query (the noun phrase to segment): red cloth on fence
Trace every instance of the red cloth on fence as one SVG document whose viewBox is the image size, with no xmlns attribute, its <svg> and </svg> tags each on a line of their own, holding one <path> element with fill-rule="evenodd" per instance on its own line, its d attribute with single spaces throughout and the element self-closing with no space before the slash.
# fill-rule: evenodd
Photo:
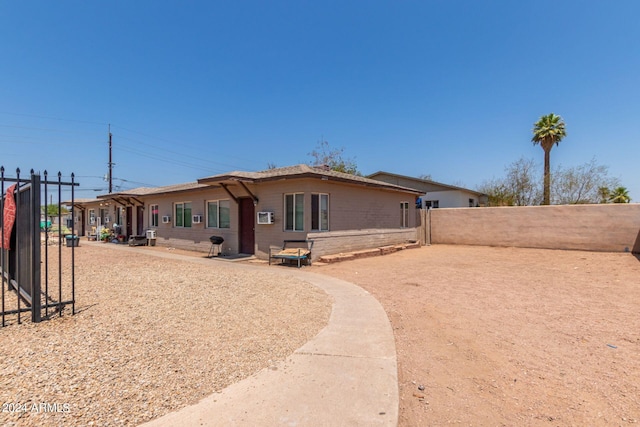
<svg viewBox="0 0 640 427">
<path fill-rule="evenodd" d="M 7 189 L 4 203 L 3 222 L 4 236 L 4 240 L 2 243 L 2 247 L 6 249 L 10 249 L 10 241 L 14 223 L 15 222 L 16 206 L 14 198 L 14 192 L 17 185 L 18 184 L 14 184 Z"/>
</svg>

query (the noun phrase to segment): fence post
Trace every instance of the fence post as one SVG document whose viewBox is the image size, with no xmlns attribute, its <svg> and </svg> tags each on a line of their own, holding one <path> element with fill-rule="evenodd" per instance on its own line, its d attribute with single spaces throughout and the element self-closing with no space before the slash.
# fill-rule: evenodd
<svg viewBox="0 0 640 427">
<path fill-rule="evenodd" d="M 40 188 L 41 184 L 40 175 L 36 174 L 31 169 L 31 232 L 32 240 L 31 244 L 32 248 L 31 267 L 33 272 L 32 277 L 32 322 L 37 323 L 41 321 L 41 247 L 40 224 L 41 202 Z"/>
</svg>

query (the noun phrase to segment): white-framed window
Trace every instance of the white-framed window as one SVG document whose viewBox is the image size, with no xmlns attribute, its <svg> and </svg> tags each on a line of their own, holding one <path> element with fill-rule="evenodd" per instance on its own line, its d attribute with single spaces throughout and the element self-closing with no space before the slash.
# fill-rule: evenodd
<svg viewBox="0 0 640 427">
<path fill-rule="evenodd" d="M 192 225 L 192 211 L 191 202 L 181 202 L 174 204 L 174 226 L 179 227 L 190 228 Z"/>
<path fill-rule="evenodd" d="M 409 227 L 409 202 L 401 202 L 400 204 L 401 218 L 401 225 L 400 223 L 401 228 L 405 228 Z"/>
<path fill-rule="evenodd" d="M 425 207 L 428 209 L 435 208 L 439 208 L 439 200 L 428 200 L 426 201 L 425 202 Z"/>
<path fill-rule="evenodd" d="M 207 201 L 207 221 L 206 228 L 230 228 L 230 200 L 217 200 Z"/>
<path fill-rule="evenodd" d="M 150 219 L 149 224 L 150 222 L 150 227 L 158 227 L 159 223 L 159 207 L 157 204 L 154 204 L 150 205 Z"/>
<path fill-rule="evenodd" d="M 311 231 L 329 231 L 329 194 L 323 193 L 311 194 Z"/>
<path fill-rule="evenodd" d="M 89 224 L 91 225 L 95 225 L 96 223 L 96 214 L 95 209 L 90 209 L 88 210 Z"/>
<path fill-rule="evenodd" d="M 284 195 L 285 214 L 284 229 L 287 231 L 304 231 L 304 193 L 291 193 Z"/>
</svg>

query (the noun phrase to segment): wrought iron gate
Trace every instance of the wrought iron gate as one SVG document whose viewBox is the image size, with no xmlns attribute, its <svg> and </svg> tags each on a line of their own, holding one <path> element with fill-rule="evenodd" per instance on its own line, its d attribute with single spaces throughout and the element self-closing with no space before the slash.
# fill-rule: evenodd
<svg viewBox="0 0 640 427">
<path fill-rule="evenodd" d="M 9 315 L 15 315 L 17 323 L 21 323 L 21 313 L 31 312 L 31 322 L 41 322 L 43 315 L 47 318 L 55 312 L 61 315 L 67 305 L 71 305 L 71 313 L 75 315 L 75 242 L 77 238 L 72 219 L 70 236 L 63 231 L 61 201 L 63 187 L 69 187 L 71 191 L 71 219 L 75 218 L 74 211 L 74 189 L 78 184 L 74 182 L 74 174 L 71 174 L 71 182 L 62 182 L 60 172 L 57 181 L 49 181 L 45 170 L 43 179 L 32 170 L 28 179 L 22 179 L 18 168 L 15 177 L 6 177 L 4 167 L 0 167 L 0 258 L 2 317 L 2 327 L 6 326 Z M 49 285 L 52 280 L 49 259 L 50 234 L 54 217 L 48 216 L 47 207 L 43 212 L 41 201 L 43 194 L 45 202 L 49 196 L 49 186 L 53 186 L 57 191 L 58 198 L 57 205 L 57 235 L 50 239 L 58 245 L 57 267 L 58 293 Z M 70 280 L 65 280 L 65 289 L 70 291 L 70 299 L 63 299 L 63 258 L 66 258 L 65 267 Z M 63 239 L 73 241 L 70 254 L 62 253 Z M 42 247 L 46 249 L 42 259 Z M 42 278 L 44 278 L 44 289 L 42 289 Z"/>
</svg>

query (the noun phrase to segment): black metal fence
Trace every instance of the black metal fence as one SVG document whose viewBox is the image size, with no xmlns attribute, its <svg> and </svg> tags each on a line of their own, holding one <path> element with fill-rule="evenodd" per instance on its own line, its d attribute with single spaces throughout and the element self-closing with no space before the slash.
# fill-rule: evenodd
<svg viewBox="0 0 640 427">
<path fill-rule="evenodd" d="M 12 318 L 21 323 L 23 313 L 30 312 L 32 322 L 40 322 L 43 318 L 48 318 L 55 313 L 62 315 L 66 306 L 71 305 L 71 313 L 75 315 L 75 247 L 78 238 L 75 234 L 74 221 L 70 221 L 71 229 L 67 230 L 63 225 L 62 188 L 67 186 L 71 191 L 71 218 L 74 219 L 74 189 L 77 184 L 72 173 L 70 182 L 63 182 L 59 172 L 57 181 L 49 181 L 46 170 L 42 178 L 32 170 L 28 178 L 21 178 L 18 168 L 15 177 L 5 176 L 4 166 L 0 168 L 0 268 L 2 285 L 1 298 L 1 325 L 6 326 Z M 49 192 L 50 185 L 57 194 L 57 204 L 46 205 L 46 200 L 54 194 Z M 63 242 L 69 242 L 70 238 L 72 243 L 70 253 L 63 253 Z M 57 245 L 57 254 L 48 250 L 52 243 Z M 58 263 L 51 263 L 50 258 L 55 258 Z M 41 202 L 44 197 L 45 203 L 44 209 Z M 42 252 L 44 247 L 44 259 Z"/>
</svg>

